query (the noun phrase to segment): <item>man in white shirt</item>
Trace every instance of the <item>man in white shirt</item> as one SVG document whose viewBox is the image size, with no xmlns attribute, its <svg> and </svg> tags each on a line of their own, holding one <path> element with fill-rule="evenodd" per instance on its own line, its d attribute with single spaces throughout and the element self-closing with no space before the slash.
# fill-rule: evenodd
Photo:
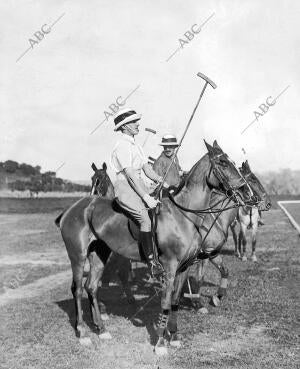
<svg viewBox="0 0 300 369">
<path fill-rule="evenodd" d="M 162 177 L 156 174 L 149 164 L 141 146 L 136 143 L 134 136 L 139 133 L 139 122 L 141 115 L 136 113 L 133 109 L 126 108 L 119 111 L 114 119 L 115 126 L 114 130 L 122 133 L 120 138 L 113 150 L 111 156 L 111 163 L 112 169 L 116 172 L 115 193 L 122 208 L 129 212 L 132 216 L 140 225 L 140 240 L 147 263 L 154 278 L 164 274 L 164 270 L 162 266 L 155 257 L 154 246 L 151 229 L 151 221 L 149 217 L 148 210 L 156 207 L 159 201 L 149 196 L 147 188 L 141 176 L 141 170 L 149 178 L 157 183 L 162 182 Z"/>
</svg>

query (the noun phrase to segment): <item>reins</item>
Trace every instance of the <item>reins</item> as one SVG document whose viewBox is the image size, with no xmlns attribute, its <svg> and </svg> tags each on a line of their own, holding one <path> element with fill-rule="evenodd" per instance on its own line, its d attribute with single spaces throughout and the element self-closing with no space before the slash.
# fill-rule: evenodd
<svg viewBox="0 0 300 369">
<path fill-rule="evenodd" d="M 169 198 L 174 205 L 180 209 L 186 212 L 189 212 L 195 214 L 208 214 L 219 213 L 224 211 L 229 210 L 234 208 L 244 206 L 238 203 L 232 206 L 226 207 L 228 208 L 214 209 L 214 208 L 222 202 L 224 201 L 222 200 L 218 201 L 217 203 L 208 208 L 204 209 L 193 209 L 187 208 L 183 206 L 176 202 L 172 194 L 169 191 L 168 196 Z M 233 195 L 229 197 L 230 200 L 232 199 Z M 226 194 L 223 195 L 227 196 L 228 199 L 228 197 Z"/>
</svg>

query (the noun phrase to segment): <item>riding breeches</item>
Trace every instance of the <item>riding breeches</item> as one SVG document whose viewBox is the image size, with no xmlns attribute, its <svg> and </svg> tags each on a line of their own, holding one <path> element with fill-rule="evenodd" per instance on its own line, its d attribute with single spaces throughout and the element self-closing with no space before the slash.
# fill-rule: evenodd
<svg viewBox="0 0 300 369">
<path fill-rule="evenodd" d="M 117 180 L 114 185 L 115 194 L 118 199 L 118 201 L 122 208 L 132 215 L 132 216 L 140 225 L 140 230 L 144 232 L 151 232 L 151 221 L 145 204 L 138 194 L 136 193 L 126 180 Z M 141 187 L 148 193 L 148 189 L 141 178 L 140 183 Z"/>
</svg>

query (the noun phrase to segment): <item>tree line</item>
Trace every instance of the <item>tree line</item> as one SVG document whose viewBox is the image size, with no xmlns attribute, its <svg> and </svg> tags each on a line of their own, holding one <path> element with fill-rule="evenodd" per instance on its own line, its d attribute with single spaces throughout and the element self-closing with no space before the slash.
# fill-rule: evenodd
<svg viewBox="0 0 300 369">
<path fill-rule="evenodd" d="M 89 192 L 90 186 L 73 183 L 73 182 L 56 177 L 56 172 L 51 171 L 41 172 L 41 166 L 34 166 L 24 163 L 20 164 L 17 162 L 12 160 L 8 160 L 4 162 L 0 162 L 0 171 L 2 179 L 0 182 L 1 188 L 7 188 L 13 191 L 17 190 L 22 191 L 28 190 L 35 193 L 42 192 L 51 192 L 55 191 L 62 192 Z"/>
</svg>

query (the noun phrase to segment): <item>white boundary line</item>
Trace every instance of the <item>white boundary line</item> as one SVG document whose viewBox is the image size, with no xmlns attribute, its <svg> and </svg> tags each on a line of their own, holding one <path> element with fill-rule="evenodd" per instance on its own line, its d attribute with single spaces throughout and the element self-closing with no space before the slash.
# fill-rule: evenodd
<svg viewBox="0 0 300 369">
<path fill-rule="evenodd" d="M 289 200 L 291 201 L 285 200 L 287 201 L 277 201 L 278 204 L 280 208 L 281 208 L 288 218 L 293 226 L 295 227 L 300 237 L 300 227 L 299 225 L 292 216 L 285 208 L 283 205 L 283 204 L 294 203 L 300 203 L 300 200 Z"/>
</svg>

